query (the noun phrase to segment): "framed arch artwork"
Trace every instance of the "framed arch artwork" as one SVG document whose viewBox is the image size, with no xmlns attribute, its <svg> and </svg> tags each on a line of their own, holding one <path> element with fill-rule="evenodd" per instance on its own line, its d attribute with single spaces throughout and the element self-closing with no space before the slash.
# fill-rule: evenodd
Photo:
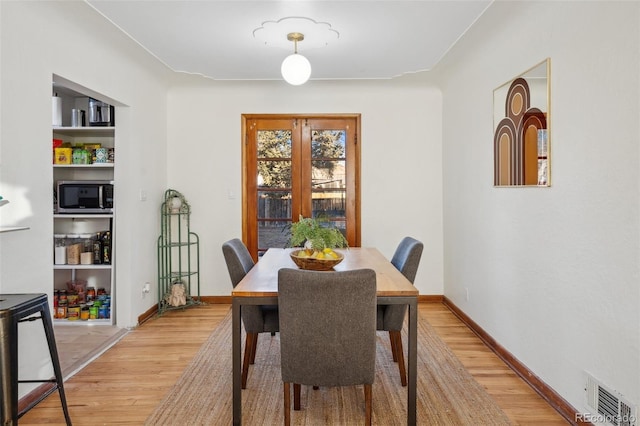
<svg viewBox="0 0 640 426">
<path fill-rule="evenodd" d="M 531 186 L 546 187 L 550 185 L 550 60 L 548 58 L 494 90 L 494 186 Z"/>
</svg>

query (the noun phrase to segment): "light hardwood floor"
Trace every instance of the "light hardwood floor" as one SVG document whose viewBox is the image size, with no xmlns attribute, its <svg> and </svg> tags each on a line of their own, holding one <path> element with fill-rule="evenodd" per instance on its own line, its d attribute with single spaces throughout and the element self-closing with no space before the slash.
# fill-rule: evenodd
<svg viewBox="0 0 640 426">
<path fill-rule="evenodd" d="M 127 329 L 120 328 L 116 326 L 89 326 L 77 324 L 77 320 L 73 325 L 61 325 L 57 322 L 54 326 L 56 341 L 61 368 L 65 380 L 77 372 L 128 333 Z"/>
<path fill-rule="evenodd" d="M 70 412 L 74 425 L 116 424 L 121 425 L 141 425 L 162 399 L 165 394 L 176 381 L 206 338 L 230 309 L 230 305 L 205 305 L 188 309 L 168 312 L 161 317 L 155 317 L 127 334 L 117 343 L 68 380 L 65 385 Z M 426 318 L 474 377 L 500 405 L 514 425 L 567 425 L 566 421 L 517 376 L 454 315 L 441 303 L 420 303 L 419 314 Z M 21 426 L 45 424 L 62 425 L 64 421 L 57 391 L 19 419 Z"/>
</svg>

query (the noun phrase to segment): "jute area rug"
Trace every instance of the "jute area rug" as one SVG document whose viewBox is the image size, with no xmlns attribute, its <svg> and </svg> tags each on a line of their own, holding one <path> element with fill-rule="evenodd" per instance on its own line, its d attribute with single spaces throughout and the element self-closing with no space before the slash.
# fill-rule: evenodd
<svg viewBox="0 0 640 426">
<path fill-rule="evenodd" d="M 418 317 L 418 341 L 417 424 L 422 425 L 509 425 L 510 421 L 496 403 L 466 370 L 425 319 Z M 232 394 L 231 315 L 229 314 L 212 333 L 173 387 L 146 421 L 146 425 L 232 425 Z M 259 336 L 255 364 L 250 366 L 247 387 L 242 393 L 242 420 L 244 425 L 283 425 L 283 401 L 280 365 L 279 334 L 272 336 L 266 333 Z M 292 425 L 360 425 L 364 423 L 364 394 L 362 386 L 314 389 L 302 385 L 301 411 L 292 411 Z M 392 359 L 388 333 L 378 332 L 375 381 L 373 385 L 373 423 L 377 425 L 406 425 L 407 390 L 401 386 L 397 365 Z M 406 350 L 406 329 L 403 335 Z"/>
</svg>

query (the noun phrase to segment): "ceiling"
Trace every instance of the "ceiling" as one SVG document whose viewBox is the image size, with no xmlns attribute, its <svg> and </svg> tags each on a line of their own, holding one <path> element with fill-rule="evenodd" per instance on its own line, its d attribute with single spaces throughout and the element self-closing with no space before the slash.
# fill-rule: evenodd
<svg viewBox="0 0 640 426">
<path fill-rule="evenodd" d="M 298 52 L 308 58 L 312 66 L 311 79 L 384 79 L 432 69 L 494 0 L 402 0 L 358 1 L 301 0 L 295 1 L 196 0 L 152 1 L 128 0 L 85 0 L 95 9 L 174 71 L 198 74 L 217 80 L 281 80 L 280 65 L 284 58 L 295 51 L 293 43 L 286 40 L 287 32 L 297 31 L 305 34 L 305 40 L 298 43 Z"/>
</svg>

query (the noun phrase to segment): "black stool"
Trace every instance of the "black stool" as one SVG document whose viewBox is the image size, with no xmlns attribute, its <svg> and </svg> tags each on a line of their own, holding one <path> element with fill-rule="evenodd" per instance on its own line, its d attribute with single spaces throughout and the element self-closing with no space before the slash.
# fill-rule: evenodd
<svg viewBox="0 0 640 426">
<path fill-rule="evenodd" d="M 17 425 L 21 416 L 57 389 L 61 400 L 63 410 L 67 425 L 71 425 L 63 385 L 63 380 L 55 340 L 53 326 L 46 294 L 0 294 L 0 395 L 1 399 L 0 416 L 3 425 Z M 47 380 L 18 380 L 18 323 L 42 319 L 52 362 L 55 378 Z M 22 412 L 18 412 L 18 383 L 43 383 L 46 382 L 56 384 L 37 400 L 29 404 Z M 29 316 L 37 313 L 41 315 L 29 318 Z"/>
</svg>

